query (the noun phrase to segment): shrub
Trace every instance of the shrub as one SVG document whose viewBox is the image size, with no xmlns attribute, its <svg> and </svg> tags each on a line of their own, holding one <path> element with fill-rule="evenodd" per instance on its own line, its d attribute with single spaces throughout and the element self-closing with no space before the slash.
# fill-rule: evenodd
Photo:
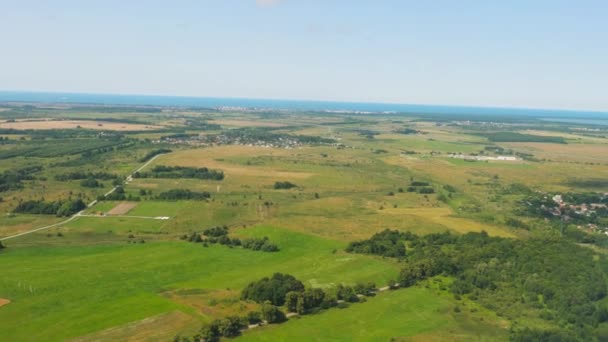
<svg viewBox="0 0 608 342">
<path fill-rule="evenodd" d="M 274 187 L 274 189 L 290 189 L 296 187 L 297 187 L 297 185 L 288 181 L 284 181 L 286 182 L 275 182 Z"/>
<path fill-rule="evenodd" d="M 257 324 L 262 322 L 262 316 L 261 312 L 251 311 L 253 312 L 249 312 L 246 316 L 246 319 L 249 324 Z"/>
<path fill-rule="evenodd" d="M 228 227 L 226 226 L 215 226 L 217 227 L 212 227 L 204 230 L 202 234 L 206 236 L 217 237 L 224 236 L 228 234 Z"/>
<path fill-rule="evenodd" d="M 421 186 L 429 186 L 429 183 L 428 182 L 418 181 L 412 181 L 411 184 L 411 186 L 416 186 L 414 187 Z"/>
<path fill-rule="evenodd" d="M 417 191 L 421 194 L 430 194 L 435 193 L 435 190 L 433 188 L 429 187 L 423 187 L 425 188 L 421 188 Z"/>
</svg>

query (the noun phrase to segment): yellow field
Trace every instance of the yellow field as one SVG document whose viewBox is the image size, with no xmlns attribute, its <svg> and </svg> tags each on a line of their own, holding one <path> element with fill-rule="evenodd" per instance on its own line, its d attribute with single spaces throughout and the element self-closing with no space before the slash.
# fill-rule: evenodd
<svg viewBox="0 0 608 342">
<path fill-rule="evenodd" d="M 447 229 L 461 233 L 485 231 L 490 235 L 494 236 L 509 237 L 516 237 L 508 228 L 492 225 L 480 223 L 466 218 L 455 217 L 453 211 L 449 208 L 444 207 L 442 208 L 390 208 L 380 211 L 381 214 L 394 215 L 400 217 L 404 220 L 415 216 L 421 220 L 426 220 L 446 227 Z"/>
<path fill-rule="evenodd" d="M 553 131 L 531 130 L 523 130 L 518 133 L 535 135 L 540 136 L 555 136 L 562 137 L 566 139 L 573 140 L 583 143 L 607 143 L 608 140 L 602 138 L 579 135 L 571 133 L 559 132 Z"/>
<path fill-rule="evenodd" d="M 79 128 L 100 130 L 123 131 L 137 131 L 154 130 L 162 127 L 158 126 L 141 124 L 122 123 L 101 121 L 77 120 L 66 120 L 44 119 L 37 120 L 17 120 L 13 122 L 0 122 L 0 128 L 9 129 L 25 130 L 28 129 L 39 130 L 62 129 L 74 129 Z"/>
<path fill-rule="evenodd" d="M 604 163 L 608 163 L 608 144 L 561 144 L 539 143 L 506 143 L 501 145 L 517 150 L 534 154 L 538 159 L 546 159 L 554 161 L 566 161 L 583 162 Z"/>
<path fill-rule="evenodd" d="M 568 191 L 574 189 L 567 184 L 571 179 L 590 178 L 605 179 L 608 175 L 608 170 L 605 166 L 575 163 L 534 163 L 528 162 L 516 163 L 494 162 L 464 162 L 441 157 L 420 159 L 416 157 L 410 158 L 395 156 L 384 158 L 387 163 L 408 167 L 418 172 L 422 175 L 426 175 L 443 183 L 450 184 L 468 191 L 472 189 L 470 182 L 486 182 L 497 175 L 502 183 L 506 184 L 513 183 L 518 183 L 533 187 L 541 187 L 546 191 Z"/>
<path fill-rule="evenodd" d="M 167 155 L 161 157 L 155 161 L 156 164 L 200 167 L 205 167 L 223 170 L 227 178 L 236 176 L 269 177 L 280 179 L 292 178 L 297 179 L 310 178 L 313 174 L 305 172 L 282 171 L 269 167 L 264 167 L 251 165 L 245 166 L 237 165 L 223 161 L 223 159 L 238 156 L 242 157 L 263 156 L 287 156 L 295 154 L 294 150 L 290 150 L 260 147 L 238 146 L 221 146 L 209 148 L 180 151 Z"/>
</svg>

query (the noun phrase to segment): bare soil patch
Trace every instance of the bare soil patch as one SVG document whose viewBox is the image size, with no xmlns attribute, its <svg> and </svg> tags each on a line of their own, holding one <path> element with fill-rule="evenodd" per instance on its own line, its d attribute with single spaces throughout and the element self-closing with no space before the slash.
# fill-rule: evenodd
<svg viewBox="0 0 608 342">
<path fill-rule="evenodd" d="M 159 129 L 163 127 L 153 125 L 112 122 L 92 120 L 65 120 L 43 119 L 37 120 L 19 120 L 8 122 L 6 121 L 0 122 L 0 128 L 23 130 L 28 129 L 39 130 L 62 129 L 74 129 L 79 128 L 100 130 L 123 131 L 142 131 Z"/>
<path fill-rule="evenodd" d="M 106 214 L 110 215 L 124 215 L 137 206 L 138 202 L 121 202 L 113 208 Z"/>
<path fill-rule="evenodd" d="M 1 307 L 10 303 L 11 301 L 7 299 L 1 298 L 0 299 L 0 307 Z"/>
</svg>

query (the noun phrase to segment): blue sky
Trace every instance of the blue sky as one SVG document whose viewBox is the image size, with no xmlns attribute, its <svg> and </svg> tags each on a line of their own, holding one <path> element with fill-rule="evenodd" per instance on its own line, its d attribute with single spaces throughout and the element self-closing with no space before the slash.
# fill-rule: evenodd
<svg viewBox="0 0 608 342">
<path fill-rule="evenodd" d="M 423 1 L 292 0 L 104 1 L 56 0 L 52 1 L 0 0 L 0 90 L 22 90 L 296 99 L 552 108 L 608 110 L 608 1 L 481 0 Z"/>
</svg>

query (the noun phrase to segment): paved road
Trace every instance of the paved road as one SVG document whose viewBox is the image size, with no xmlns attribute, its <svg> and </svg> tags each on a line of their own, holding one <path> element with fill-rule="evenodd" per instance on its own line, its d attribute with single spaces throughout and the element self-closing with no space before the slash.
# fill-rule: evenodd
<svg viewBox="0 0 608 342">
<path fill-rule="evenodd" d="M 39 231 L 59 226 L 67 223 L 81 216 L 86 216 L 83 214 L 84 210 L 75 214 L 69 218 L 63 221 L 50 225 L 38 228 L 10 236 L 2 238 L 0 238 L 0 241 L 2 241 L 14 238 L 33 233 Z M 127 184 L 132 181 L 134 173 L 139 172 L 151 163 L 162 154 L 158 154 L 152 158 L 130 174 L 126 179 L 124 183 Z M 118 186 L 116 186 L 113 188 L 104 195 L 106 197 L 111 194 L 116 190 Z M 97 199 L 87 205 L 87 208 L 93 207 L 97 203 Z"/>
</svg>

